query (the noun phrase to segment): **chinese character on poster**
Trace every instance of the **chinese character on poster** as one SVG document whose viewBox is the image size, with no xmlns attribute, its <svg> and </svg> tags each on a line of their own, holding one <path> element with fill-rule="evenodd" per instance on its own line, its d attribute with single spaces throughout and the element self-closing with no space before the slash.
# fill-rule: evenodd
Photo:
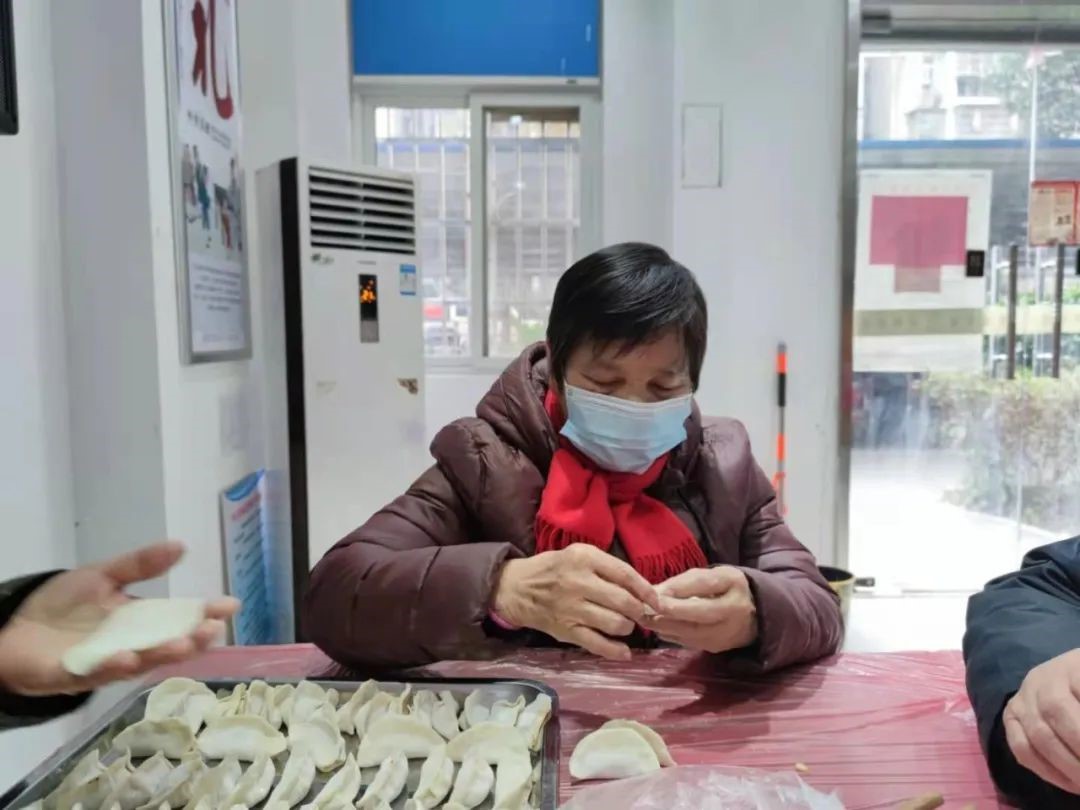
<svg viewBox="0 0 1080 810">
<path fill-rule="evenodd" d="M 190 356 L 194 359 L 211 359 L 216 355 L 250 355 L 248 327 L 249 312 L 240 157 L 240 125 L 236 14 L 236 0 L 174 0 L 179 110 L 174 117 L 179 160 L 180 200 L 175 203 L 183 210 L 183 259 L 185 263 Z"/>
</svg>

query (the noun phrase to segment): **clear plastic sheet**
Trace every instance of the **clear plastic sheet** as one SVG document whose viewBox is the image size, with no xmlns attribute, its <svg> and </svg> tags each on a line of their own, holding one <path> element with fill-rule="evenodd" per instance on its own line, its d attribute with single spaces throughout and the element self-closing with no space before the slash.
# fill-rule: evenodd
<svg viewBox="0 0 1080 810">
<path fill-rule="evenodd" d="M 566 769 L 570 753 L 579 739 L 611 717 L 632 718 L 648 724 L 663 735 L 679 764 L 751 768 L 772 773 L 794 773 L 797 762 L 809 767 L 801 779 L 821 793 L 835 793 L 848 810 L 892 809 L 902 801 L 931 792 L 940 793 L 954 810 L 973 805 L 980 810 L 1001 807 L 979 747 L 973 713 L 965 693 L 963 664 L 958 652 L 883 654 L 846 654 L 815 665 L 767 675 L 728 675 L 710 658 L 672 649 L 640 654 L 628 663 L 606 662 L 571 651 L 529 649 L 502 660 L 483 662 L 444 662 L 416 672 L 440 677 L 525 678 L 543 681 L 559 692 L 562 763 L 560 789 L 562 801 L 568 801 L 585 787 L 572 784 Z M 300 677 L 342 673 L 310 646 L 268 648 L 225 648 L 169 671 L 196 677 Z"/>
<path fill-rule="evenodd" d="M 790 774 L 769 774 L 753 770 L 712 766 L 688 766 L 669 769 L 641 777 L 585 787 L 561 810 L 844 810 L 842 803 L 835 796 L 823 794 L 809 787 L 797 776 Z"/>
</svg>

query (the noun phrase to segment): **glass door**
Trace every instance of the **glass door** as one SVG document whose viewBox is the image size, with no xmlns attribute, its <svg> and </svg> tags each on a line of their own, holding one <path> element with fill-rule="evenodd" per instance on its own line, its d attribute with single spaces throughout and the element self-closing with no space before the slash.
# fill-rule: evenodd
<svg viewBox="0 0 1080 810">
<path fill-rule="evenodd" d="M 856 250 L 849 539 L 849 566 L 883 584 L 906 590 L 971 590 L 1016 566 L 1027 549 L 1080 533 L 1080 276 L 1076 276 L 1077 249 L 1028 248 L 1028 197 L 1032 180 L 1080 179 L 1080 48 L 1037 45 L 932 44 L 924 40 L 910 47 L 890 42 L 864 43 L 861 55 L 858 130 L 859 204 Z"/>
</svg>

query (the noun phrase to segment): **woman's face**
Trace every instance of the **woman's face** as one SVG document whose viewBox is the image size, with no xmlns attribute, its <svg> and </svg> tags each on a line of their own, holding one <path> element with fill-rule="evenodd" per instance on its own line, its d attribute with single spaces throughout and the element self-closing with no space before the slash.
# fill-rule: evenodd
<svg viewBox="0 0 1080 810">
<path fill-rule="evenodd" d="M 626 351 L 618 344 L 599 347 L 590 342 L 579 346 L 570 356 L 566 371 L 566 384 L 592 392 L 637 402 L 652 403 L 684 396 L 692 393 L 687 354 L 680 336 L 675 332 L 668 332 L 661 338 Z"/>
</svg>

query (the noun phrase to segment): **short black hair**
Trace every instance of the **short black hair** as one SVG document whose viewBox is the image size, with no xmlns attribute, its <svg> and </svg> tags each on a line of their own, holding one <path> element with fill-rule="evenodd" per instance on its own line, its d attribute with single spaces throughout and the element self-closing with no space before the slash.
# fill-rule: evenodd
<svg viewBox="0 0 1080 810">
<path fill-rule="evenodd" d="M 556 286 L 547 328 L 551 374 L 557 385 L 562 386 L 570 356 L 583 342 L 592 341 L 600 345 L 621 344 L 628 350 L 655 341 L 673 330 L 679 334 L 687 352 L 689 372 L 694 390 L 698 388 L 707 342 L 707 307 L 702 291 L 691 271 L 673 259 L 661 248 L 646 243 L 623 243 L 601 249 L 579 260 L 564 273 Z"/>
</svg>

